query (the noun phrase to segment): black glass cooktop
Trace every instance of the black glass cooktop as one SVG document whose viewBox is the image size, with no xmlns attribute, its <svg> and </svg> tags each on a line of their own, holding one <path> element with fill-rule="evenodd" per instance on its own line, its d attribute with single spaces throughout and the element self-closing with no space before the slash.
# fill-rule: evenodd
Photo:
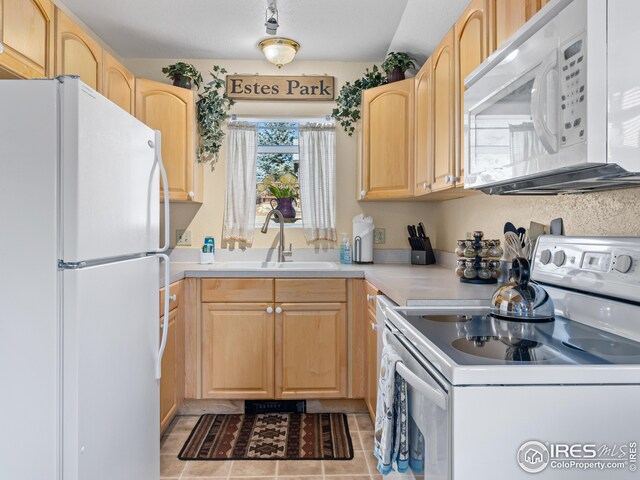
<svg viewBox="0 0 640 480">
<path fill-rule="evenodd" d="M 510 364 L 640 364 L 640 343 L 557 316 L 554 322 L 531 323 L 498 319 L 489 315 L 487 309 L 469 310 L 463 315 L 442 314 L 399 309 L 399 313 L 419 332 L 459 365 Z"/>
</svg>

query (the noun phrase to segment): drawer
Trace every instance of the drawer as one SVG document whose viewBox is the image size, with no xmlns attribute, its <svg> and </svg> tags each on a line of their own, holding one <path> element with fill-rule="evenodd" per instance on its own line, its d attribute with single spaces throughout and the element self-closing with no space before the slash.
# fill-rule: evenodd
<svg viewBox="0 0 640 480">
<path fill-rule="evenodd" d="M 170 285 L 170 296 L 169 309 L 170 311 L 176 309 L 179 305 L 181 301 L 182 291 L 182 281 L 178 281 Z M 160 289 L 160 315 L 163 316 L 164 302 L 165 288 Z M 175 298 L 175 300 L 172 299 Z"/>
<path fill-rule="evenodd" d="M 366 286 L 367 304 L 369 309 L 373 314 L 375 318 L 376 312 L 376 296 L 381 292 L 377 288 L 370 283 L 366 281 Z"/>
<path fill-rule="evenodd" d="M 346 279 L 275 279 L 275 301 L 279 303 L 283 302 L 296 303 L 303 302 L 307 303 L 312 302 L 347 302 L 347 286 Z"/>
<path fill-rule="evenodd" d="M 201 300 L 204 303 L 217 302 L 248 302 L 252 303 L 265 302 L 273 303 L 273 279 L 267 278 L 223 278 L 219 279 L 202 279 L 201 290 Z"/>
</svg>

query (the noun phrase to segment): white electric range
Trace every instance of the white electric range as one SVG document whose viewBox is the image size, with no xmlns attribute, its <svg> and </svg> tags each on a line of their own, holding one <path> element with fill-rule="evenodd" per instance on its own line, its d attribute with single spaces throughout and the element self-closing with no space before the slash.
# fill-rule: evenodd
<svg viewBox="0 0 640 480">
<path fill-rule="evenodd" d="M 533 279 L 545 288 L 555 303 L 555 318 L 552 322 L 530 323 L 492 318 L 489 307 L 398 307 L 385 297 L 378 297 L 379 324 L 384 325 L 382 342 L 392 344 L 403 360 L 396 369 L 408 382 L 413 476 L 426 479 L 487 480 L 520 478 L 561 479 L 638 479 L 636 450 L 640 435 L 640 238 L 601 238 L 540 236 L 533 261 Z"/>
</svg>

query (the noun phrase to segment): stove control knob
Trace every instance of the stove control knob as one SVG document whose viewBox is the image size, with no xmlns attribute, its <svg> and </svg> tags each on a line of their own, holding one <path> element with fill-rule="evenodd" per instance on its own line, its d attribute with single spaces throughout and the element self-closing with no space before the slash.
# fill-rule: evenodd
<svg viewBox="0 0 640 480">
<path fill-rule="evenodd" d="M 552 256 L 551 251 L 547 249 L 547 250 L 542 251 L 540 256 L 540 260 L 543 265 L 546 265 L 550 263 Z"/>
<path fill-rule="evenodd" d="M 561 250 L 556 252 L 553 256 L 553 263 L 558 267 L 563 266 L 566 260 L 566 255 L 564 251 Z"/>
<path fill-rule="evenodd" d="M 613 267 L 614 270 L 621 273 L 627 273 L 631 269 L 632 263 L 632 258 L 628 255 L 621 255 L 616 258 L 615 263 Z"/>
</svg>

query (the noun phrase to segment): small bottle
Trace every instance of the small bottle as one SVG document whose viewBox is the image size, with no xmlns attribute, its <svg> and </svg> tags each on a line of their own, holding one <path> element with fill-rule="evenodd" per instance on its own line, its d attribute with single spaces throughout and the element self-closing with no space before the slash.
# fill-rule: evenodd
<svg viewBox="0 0 640 480">
<path fill-rule="evenodd" d="M 343 264 L 351 264 L 352 262 L 351 249 L 349 239 L 347 233 L 342 233 L 343 236 L 340 249 L 340 262 Z"/>
</svg>

